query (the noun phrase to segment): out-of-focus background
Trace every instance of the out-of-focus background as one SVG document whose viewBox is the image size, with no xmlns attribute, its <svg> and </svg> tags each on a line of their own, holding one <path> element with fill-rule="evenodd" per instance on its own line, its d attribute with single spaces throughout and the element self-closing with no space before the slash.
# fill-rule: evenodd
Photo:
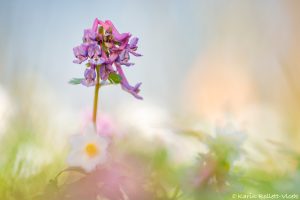
<svg viewBox="0 0 300 200">
<path fill-rule="evenodd" d="M 139 51 L 144 57 L 132 58 L 135 65 L 125 70 L 131 83 L 143 82 L 141 94 L 145 100 L 139 101 L 121 90 L 119 86 L 103 87 L 100 92 L 99 112 L 115 120 L 121 128 L 133 130 L 138 137 L 144 137 L 151 141 L 155 138 L 160 138 L 175 151 L 174 160 L 191 161 L 197 152 L 204 148 L 194 142 L 181 140 L 171 133 L 173 128 L 209 130 L 225 121 L 230 121 L 244 131 L 247 138 L 244 145 L 246 153 L 241 165 L 262 168 L 282 174 L 292 172 L 297 165 L 286 152 L 300 153 L 300 11 L 300 2 L 275 0 L 257 1 L 224 0 L 152 1 L 103 1 L 99 0 L 81 1 L 43 1 L 1 0 L 0 8 L 0 142 L 11 146 L 1 147 L 0 160 L 0 168 L 12 168 L 14 175 L 27 177 L 38 172 L 38 168 L 52 162 L 66 147 L 68 135 L 75 133 L 79 129 L 83 114 L 92 110 L 93 90 L 80 85 L 74 86 L 67 83 L 72 77 L 83 77 L 84 66 L 72 63 L 74 58 L 72 48 L 80 44 L 84 29 L 91 27 L 95 18 L 112 20 L 120 32 L 130 32 L 139 38 Z M 184 143 L 184 148 L 188 147 L 183 154 L 177 141 Z M 16 157 L 8 157 L 9 152 L 14 152 Z M 34 169 L 26 169 L 26 163 Z"/>
</svg>

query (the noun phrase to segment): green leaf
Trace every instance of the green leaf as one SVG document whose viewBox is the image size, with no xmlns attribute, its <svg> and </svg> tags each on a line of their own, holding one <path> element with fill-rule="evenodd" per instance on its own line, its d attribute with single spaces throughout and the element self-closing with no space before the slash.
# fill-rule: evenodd
<svg viewBox="0 0 300 200">
<path fill-rule="evenodd" d="M 80 84 L 82 82 L 83 78 L 74 78 L 70 80 L 69 83 L 75 85 Z"/>
<path fill-rule="evenodd" d="M 115 84 L 119 84 L 120 83 L 122 79 L 121 76 L 115 73 L 110 73 L 108 79 L 111 83 Z"/>
</svg>

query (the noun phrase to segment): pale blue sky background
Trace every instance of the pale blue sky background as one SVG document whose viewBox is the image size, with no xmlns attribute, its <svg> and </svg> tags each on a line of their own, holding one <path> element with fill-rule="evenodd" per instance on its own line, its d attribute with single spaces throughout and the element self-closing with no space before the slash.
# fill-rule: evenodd
<svg viewBox="0 0 300 200">
<path fill-rule="evenodd" d="M 9 89 L 13 88 L 16 75 L 29 74 L 33 73 L 41 78 L 62 100 L 79 108 L 90 104 L 92 100 L 92 89 L 87 89 L 82 86 L 73 86 L 66 83 L 73 77 L 82 77 L 84 67 L 72 63 L 73 57 L 72 48 L 80 43 L 84 29 L 90 27 L 95 17 L 103 20 L 108 19 L 112 20 L 121 32 L 129 32 L 140 38 L 139 50 L 144 56 L 140 58 L 132 58 L 136 65 L 126 70 L 127 75 L 132 84 L 141 81 L 143 82 L 141 94 L 148 101 L 152 101 L 170 108 L 176 107 L 182 93 L 182 84 L 186 77 L 186 73 L 194 64 L 199 56 L 212 46 L 219 44 L 222 51 L 240 50 L 246 52 L 253 63 L 254 73 L 256 68 L 262 71 L 261 66 L 272 62 L 272 57 L 280 53 L 276 45 L 272 47 L 273 40 L 278 38 L 278 45 L 284 49 L 284 45 L 288 43 L 284 39 L 289 30 L 288 21 L 285 17 L 285 11 L 280 1 L 240 1 L 192 0 L 182 1 L 160 0 L 146 1 L 136 0 L 102 1 L 98 0 L 82 1 L 69 1 L 53 0 L 49 1 L 19 0 L 1 1 L 0 12 L 0 84 Z M 136 100 L 116 86 L 101 91 L 101 98 L 106 108 L 110 108 L 122 101 L 131 102 Z M 255 59 L 257 54 L 253 48 L 253 41 L 247 39 L 259 37 L 258 42 L 266 47 L 259 61 Z M 272 66 L 268 66 L 268 73 L 272 73 Z"/>
</svg>

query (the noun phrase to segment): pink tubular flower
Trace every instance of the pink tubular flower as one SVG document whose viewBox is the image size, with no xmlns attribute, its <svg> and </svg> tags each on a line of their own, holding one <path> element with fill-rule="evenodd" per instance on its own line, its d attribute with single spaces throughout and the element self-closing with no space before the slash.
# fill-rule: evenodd
<svg viewBox="0 0 300 200">
<path fill-rule="evenodd" d="M 112 84 L 121 84 L 121 88 L 131 94 L 138 99 L 143 99 L 138 93 L 140 92 L 139 86 L 140 88 L 141 83 L 137 83 L 134 87 L 130 85 L 122 69 L 122 65 L 128 67 L 134 65 L 134 63 L 130 62 L 130 54 L 134 56 L 140 56 L 142 55 L 136 52 L 137 48 L 138 38 L 136 37 L 131 38 L 131 33 L 120 33 L 110 20 L 102 21 L 95 18 L 92 28 L 84 30 L 83 43 L 73 49 L 76 59 L 74 63 L 80 64 L 87 61 L 87 69 L 85 70 L 84 79 L 80 82 L 86 86 L 94 86 L 97 84 L 95 80 L 98 75 L 101 81 L 108 81 Z"/>
<path fill-rule="evenodd" d="M 135 97 L 138 99 L 143 99 L 142 97 L 137 94 L 140 92 L 139 86 L 140 87 L 142 83 L 138 83 L 134 86 L 131 86 L 128 82 L 121 67 L 122 66 L 117 66 L 117 70 L 121 77 L 122 77 L 121 84 L 122 89 L 130 93 Z"/>
</svg>

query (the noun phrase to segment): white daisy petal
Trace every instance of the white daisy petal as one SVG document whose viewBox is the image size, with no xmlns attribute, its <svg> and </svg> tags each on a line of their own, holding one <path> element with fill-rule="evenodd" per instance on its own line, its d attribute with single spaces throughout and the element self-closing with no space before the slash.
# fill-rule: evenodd
<svg viewBox="0 0 300 200">
<path fill-rule="evenodd" d="M 94 131 L 86 132 L 87 133 L 80 135 L 80 134 L 72 136 L 70 140 L 71 146 L 71 151 L 67 159 L 67 162 L 70 166 L 79 167 L 83 168 L 86 172 L 90 172 L 94 170 L 97 166 L 104 163 L 106 159 L 106 155 L 109 142 L 108 142 L 107 138 L 104 138 L 104 137 L 97 134 Z"/>
</svg>

